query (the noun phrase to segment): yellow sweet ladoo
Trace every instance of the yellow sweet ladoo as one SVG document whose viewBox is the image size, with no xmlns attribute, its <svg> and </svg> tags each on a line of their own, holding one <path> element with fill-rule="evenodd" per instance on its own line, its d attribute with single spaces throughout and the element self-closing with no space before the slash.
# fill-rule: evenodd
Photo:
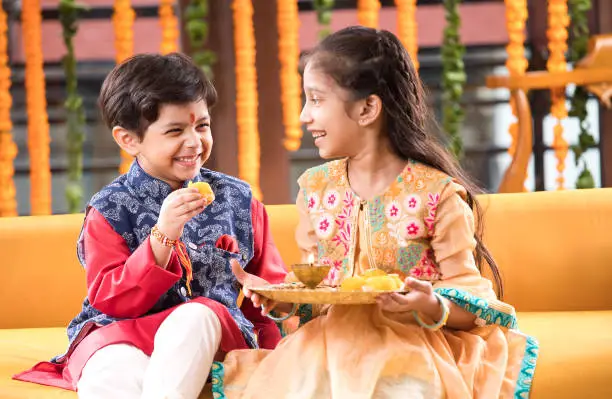
<svg viewBox="0 0 612 399">
<path fill-rule="evenodd" d="M 188 187 L 193 187 L 197 189 L 200 193 L 207 201 L 208 204 L 212 203 L 215 199 L 215 195 L 211 188 L 209 184 L 205 182 L 189 182 Z"/>
<path fill-rule="evenodd" d="M 351 291 L 396 291 L 402 288 L 403 283 L 398 274 L 388 274 L 384 271 L 380 269 L 369 269 L 359 276 L 354 276 L 348 277 L 342 281 L 339 290 L 344 292 Z"/>
</svg>

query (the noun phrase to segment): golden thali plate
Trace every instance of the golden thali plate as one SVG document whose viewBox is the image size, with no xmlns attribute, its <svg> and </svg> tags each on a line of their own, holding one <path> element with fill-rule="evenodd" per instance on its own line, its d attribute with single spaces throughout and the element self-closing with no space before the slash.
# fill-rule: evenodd
<svg viewBox="0 0 612 399">
<path fill-rule="evenodd" d="M 382 294 L 393 292 L 393 291 L 340 291 L 337 287 L 323 286 L 319 286 L 314 289 L 307 288 L 302 283 L 283 283 L 256 287 L 251 287 L 248 289 L 276 302 L 307 304 L 325 304 L 348 305 L 356 305 L 375 304 L 378 296 Z M 400 293 L 405 293 L 408 291 L 394 291 Z"/>
</svg>

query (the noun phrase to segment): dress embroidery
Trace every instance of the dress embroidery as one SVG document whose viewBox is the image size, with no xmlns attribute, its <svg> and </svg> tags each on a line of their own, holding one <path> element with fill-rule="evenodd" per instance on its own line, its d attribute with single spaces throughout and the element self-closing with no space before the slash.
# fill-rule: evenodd
<svg viewBox="0 0 612 399">
<path fill-rule="evenodd" d="M 410 161 L 402 172 L 383 195 L 379 196 L 368 202 L 364 210 L 367 214 L 366 221 L 372 258 L 376 265 L 370 265 L 389 271 L 393 271 L 431 281 L 440 279 L 440 273 L 429 244 L 433 234 L 433 225 L 441 193 L 452 178 L 421 163 Z M 300 185 L 304 190 L 306 205 L 314 231 L 319 241 L 319 260 L 335 266 L 331 269 L 328 281 L 340 281 L 343 273 L 350 272 L 353 260 L 352 250 L 357 232 L 358 215 L 361 202 L 349 186 L 346 174 L 347 160 L 338 160 L 310 169 L 299 178 Z"/>
</svg>

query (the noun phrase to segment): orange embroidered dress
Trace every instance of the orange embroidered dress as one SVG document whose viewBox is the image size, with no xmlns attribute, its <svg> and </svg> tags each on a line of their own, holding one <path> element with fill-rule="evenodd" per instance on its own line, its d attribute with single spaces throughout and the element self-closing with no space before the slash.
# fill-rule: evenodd
<svg viewBox="0 0 612 399">
<path fill-rule="evenodd" d="M 372 398 L 524 398 L 529 396 L 537 354 L 537 341 L 518 331 L 514 309 L 496 298 L 490 281 L 481 276 L 476 266 L 473 254 L 475 247 L 473 213 L 465 201 L 465 190 L 448 176 L 428 166 L 411 161 L 384 194 L 368 201 L 361 200 L 351 189 L 347 176 L 347 160 L 338 160 L 309 170 L 299 179 L 300 191 L 297 201 L 300 219 L 296 237 L 304 255 L 316 250 L 320 262 L 332 265 L 328 280 L 337 284 L 345 277 L 376 267 L 405 276 L 431 281 L 436 292 L 477 316 L 477 327 L 468 332 L 448 329 L 433 331 L 418 326 L 410 313 L 400 314 L 384 313 L 375 305 L 353 306 L 329 306 L 312 312 L 313 319 L 288 336 L 272 351 L 233 351 L 215 371 L 215 384 L 226 398 Z M 302 317 L 313 308 L 301 306 Z"/>
</svg>

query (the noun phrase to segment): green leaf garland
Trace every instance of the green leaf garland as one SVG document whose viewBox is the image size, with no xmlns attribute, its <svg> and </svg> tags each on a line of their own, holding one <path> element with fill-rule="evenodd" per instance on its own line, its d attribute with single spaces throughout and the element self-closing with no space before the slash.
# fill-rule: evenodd
<svg viewBox="0 0 612 399">
<path fill-rule="evenodd" d="M 581 86 L 577 86 L 570 100 L 570 107 L 569 116 L 578 118 L 580 132 L 578 138 L 578 143 L 572 146 L 575 157 L 576 167 L 582 163 L 582 169 L 576 182 L 576 188 L 581 189 L 595 187 L 594 179 L 583 156 L 588 149 L 596 146 L 596 140 L 590 132 L 590 126 L 587 120 L 588 116 L 587 105 L 589 94 L 587 90 Z M 570 50 L 570 61 L 574 63 L 579 62 L 587 54 L 589 37 L 590 33 L 589 30 L 587 13 L 591 8 L 591 0 L 568 0 L 568 9 L 571 21 L 571 26 L 573 37 Z"/>
<path fill-rule="evenodd" d="M 190 47 L 192 52 L 191 56 L 196 64 L 202 68 L 209 79 L 212 79 L 213 75 L 212 66 L 216 63 L 217 59 L 216 54 L 210 50 L 205 48 L 209 34 L 209 27 L 207 19 L 209 15 L 209 4 L 208 0 L 191 0 L 185 11 L 185 29 L 189 38 Z"/>
<path fill-rule="evenodd" d="M 65 74 L 67 97 L 64 104 L 66 110 L 68 169 L 68 180 L 65 193 L 68 205 L 68 212 L 73 213 L 82 211 L 81 207 L 83 196 L 82 183 L 83 149 L 85 122 L 85 115 L 83 107 L 83 100 L 77 89 L 78 81 L 76 56 L 74 50 L 73 40 L 78 30 L 78 20 L 80 12 L 89 9 L 85 6 L 77 3 L 73 0 L 60 0 L 59 7 L 59 19 L 62 26 L 63 39 L 67 50 L 62 62 Z"/>
<path fill-rule="evenodd" d="M 334 9 L 335 0 L 314 0 L 313 3 L 316 13 L 319 26 L 318 36 L 319 40 L 323 39 L 331 33 L 331 27 L 330 29 L 333 7 Z"/>
<path fill-rule="evenodd" d="M 442 101 L 443 113 L 442 118 L 444 131 L 448 134 L 450 140 L 448 145 L 450 150 L 459 160 L 463 153 L 463 144 L 460 131 L 464 118 L 464 112 L 461 105 L 461 101 L 464 89 L 467 79 L 463 58 L 465 52 L 465 48 L 461 43 L 459 31 L 461 23 L 461 19 L 458 8 L 462 0 L 444 0 L 445 15 L 447 24 L 444 30 L 443 39 L 443 43 L 441 48 L 442 62 Z"/>
</svg>

